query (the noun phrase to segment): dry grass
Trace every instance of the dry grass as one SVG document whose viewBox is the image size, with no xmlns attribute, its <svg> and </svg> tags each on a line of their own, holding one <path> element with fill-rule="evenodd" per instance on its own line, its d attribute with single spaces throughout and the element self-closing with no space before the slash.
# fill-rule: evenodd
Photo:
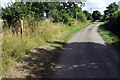
<svg viewBox="0 0 120 80">
<path fill-rule="evenodd" d="M 0 73 L 1 74 L 5 73 L 9 68 L 11 64 L 12 65 L 19 61 L 23 61 L 22 60 L 25 56 L 25 54 L 33 49 L 43 45 L 46 45 L 47 43 L 46 41 L 59 40 L 64 42 L 67 41 L 71 34 L 75 33 L 76 32 L 82 28 L 84 28 L 80 26 L 82 26 L 89 23 L 90 22 L 82 23 L 81 23 L 77 21 L 76 20 L 72 26 L 68 26 L 64 24 L 60 23 L 53 23 L 49 21 L 42 21 L 44 22 L 37 21 L 33 21 L 31 25 L 31 22 L 25 21 L 24 22 L 24 32 L 21 38 L 21 35 L 13 35 L 11 30 L 10 29 L 6 29 L 2 30 L 4 31 L 3 43 L 2 47 L 3 51 L 2 58 L 2 72 L 4 73 Z"/>
</svg>

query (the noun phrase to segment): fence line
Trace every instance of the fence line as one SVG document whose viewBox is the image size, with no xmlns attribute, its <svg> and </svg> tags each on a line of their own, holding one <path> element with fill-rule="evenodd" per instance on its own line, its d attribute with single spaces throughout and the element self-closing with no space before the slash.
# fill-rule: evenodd
<svg viewBox="0 0 120 80">
<path fill-rule="evenodd" d="M 20 20 L 19 26 L 18 29 L 20 29 L 20 33 L 22 36 L 23 32 L 24 25 L 23 22 L 24 24 L 23 20 Z M 1 28 L 5 28 L 2 26 L 9 27 L 11 26 L 7 26 L 7 21 L 5 20 L 0 20 L 0 24 Z M 14 30 L 14 29 L 13 28 L 13 30 Z M 18 32 L 19 32 L 19 31 L 18 30 Z"/>
</svg>

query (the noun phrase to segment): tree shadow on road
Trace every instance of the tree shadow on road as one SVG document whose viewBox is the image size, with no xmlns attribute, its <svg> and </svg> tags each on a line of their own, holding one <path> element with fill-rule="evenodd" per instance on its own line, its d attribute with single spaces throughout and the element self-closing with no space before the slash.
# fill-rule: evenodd
<svg viewBox="0 0 120 80">
<path fill-rule="evenodd" d="M 35 50 L 31 52 L 28 53 L 26 59 L 25 57 L 24 62 L 27 64 L 25 65 L 20 66 L 23 71 L 27 71 L 28 75 L 26 75 L 26 78 L 49 78 L 52 76 L 53 78 L 53 75 L 60 76 L 61 79 L 65 74 L 68 78 L 70 74 L 71 77 L 78 77 L 78 76 L 84 78 L 91 77 L 86 75 L 91 74 L 92 78 L 94 74 L 95 77 L 110 77 L 111 73 L 109 73 L 108 69 L 109 68 L 113 67 L 113 70 L 117 67 L 115 66 L 108 67 L 107 64 L 104 63 L 105 57 L 108 62 L 108 64 L 112 64 L 119 65 L 118 62 L 118 54 L 116 53 L 113 54 L 109 52 L 110 47 L 109 49 L 108 45 L 98 44 L 100 43 L 86 42 L 76 42 L 66 43 L 58 41 L 54 41 L 52 42 L 47 42 L 51 45 L 46 47 L 51 47 L 54 49 L 40 48 L 35 48 Z M 109 74 L 104 73 L 102 76 L 102 74 L 98 76 L 98 73 L 99 73 L 103 72 L 101 71 L 106 72 Z M 112 74 L 116 77 L 117 74 L 114 70 L 113 72 L 116 73 L 116 74 Z M 69 73 L 68 77 L 66 74 L 66 73 Z M 86 73 L 86 70 L 88 70 L 88 73 Z M 76 76 L 72 76 L 72 73 L 73 75 L 77 75 Z M 58 73 L 56 75 L 56 72 L 60 72 Z M 82 73 L 78 75 L 77 73 Z M 74 74 L 73 73 L 75 72 L 76 70 L 76 73 Z M 110 60 L 108 59 L 109 57 L 110 59 Z M 64 49 L 63 47 L 64 45 Z M 96 71 L 97 73 L 95 73 Z"/>
<path fill-rule="evenodd" d="M 55 68 L 56 68 L 56 70 L 52 76 L 54 78 L 118 78 L 120 76 L 119 71 L 120 73 L 119 66 L 120 68 L 119 53 L 112 48 L 112 47 L 107 44 L 102 44 L 91 42 L 73 42 L 68 44 L 67 44 L 65 48 L 64 49 L 63 54 L 60 55 L 59 59 Z"/>
</svg>

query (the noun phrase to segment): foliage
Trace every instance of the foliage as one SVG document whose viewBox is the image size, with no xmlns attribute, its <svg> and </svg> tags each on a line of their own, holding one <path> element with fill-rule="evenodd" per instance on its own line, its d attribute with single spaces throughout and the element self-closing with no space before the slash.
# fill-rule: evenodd
<svg viewBox="0 0 120 80">
<path fill-rule="evenodd" d="M 106 28 L 106 24 L 101 24 L 98 29 L 100 33 L 106 41 L 108 43 L 115 47 L 119 52 L 120 50 L 120 38 L 110 31 L 109 32 Z"/>
<path fill-rule="evenodd" d="M 7 20 L 7 22 L 11 25 L 15 27 L 15 25 L 16 27 L 18 23 L 16 23 L 22 19 L 27 19 L 31 20 L 32 19 L 39 20 L 43 20 L 44 18 L 43 19 L 43 14 L 46 13 L 46 17 L 48 18 L 49 17 L 49 13 L 54 14 L 54 17 L 56 17 L 52 19 L 55 19 L 54 22 L 60 21 L 69 25 L 73 24 L 72 23 L 71 20 L 72 22 L 72 18 L 76 18 L 77 16 L 76 14 L 80 12 L 82 12 L 82 8 L 80 8 L 84 6 L 85 5 L 81 2 L 76 3 L 74 2 L 66 2 L 68 3 L 64 2 L 18 2 L 12 3 L 12 1 L 8 7 L 2 9 L 2 14 L 3 12 L 2 17 L 3 19 Z M 79 8 L 78 4 L 82 4 L 81 5 Z M 63 12 L 65 14 L 60 14 Z M 56 20 L 57 19 L 59 20 Z M 64 20 L 61 20 L 62 19 Z"/>
<path fill-rule="evenodd" d="M 112 32 L 120 37 L 120 27 L 119 29 L 120 21 L 120 11 L 118 11 L 119 7 L 119 5 L 118 5 L 114 2 L 115 3 L 111 3 L 107 8 L 106 6 L 107 10 L 104 11 L 104 15 L 103 19 L 107 21 L 107 23 L 105 25 L 107 30 L 112 31 Z"/>
<path fill-rule="evenodd" d="M 107 8 L 106 6 L 107 10 L 104 11 L 104 19 L 107 20 L 108 20 L 113 16 L 114 12 L 118 11 L 119 7 L 115 2 L 113 3 L 111 3 Z"/>
<path fill-rule="evenodd" d="M 83 12 L 79 12 L 77 15 L 77 19 L 81 21 L 82 22 L 83 22 L 87 21 L 87 17 L 86 16 Z"/>
<path fill-rule="evenodd" d="M 8 7 L 2 9 L 2 18 L 6 20 L 8 20 L 7 21 L 9 25 L 6 27 L 10 27 L 11 25 L 15 27 L 18 27 L 18 21 L 22 19 L 24 23 L 24 31 L 22 36 L 20 35 L 13 35 L 12 32 L 11 28 L 9 29 L 3 29 L 4 35 L 3 43 L 2 47 L 3 49 L 3 53 L 2 57 L 3 57 L 2 63 L 3 67 L 2 72 L 7 71 L 8 67 L 16 62 L 22 60 L 25 56 L 26 54 L 24 53 L 31 51 L 33 48 L 48 44 L 47 41 L 51 41 L 57 39 L 64 41 L 74 33 L 83 28 L 87 26 L 82 26 L 89 23 L 83 21 L 87 21 L 86 20 L 85 14 L 82 11 L 82 7 L 85 5 L 81 2 L 80 1 L 81 6 L 80 7 L 74 2 L 66 2 L 68 3 L 62 2 L 58 3 L 56 2 L 52 3 L 54 2 L 16 2 L 14 3 L 10 3 Z M 54 13 L 53 21 L 56 22 L 61 22 L 72 26 L 70 27 L 69 27 L 66 25 L 58 23 L 54 23 L 47 21 L 48 22 L 44 21 L 41 22 L 40 20 L 43 20 L 43 14 L 46 13 L 47 17 L 48 18 L 50 11 L 53 15 Z M 80 23 L 79 21 L 76 25 L 73 21 L 75 17 L 76 19 L 76 14 L 78 14 L 78 19 L 83 22 Z M 49 55 L 51 55 L 50 53 Z M 80 27 L 81 26 L 83 27 Z"/>
<path fill-rule="evenodd" d="M 16 27 L 17 21 L 20 21 L 20 19 L 25 19 L 23 18 L 32 19 L 38 19 L 39 17 L 39 20 L 42 19 L 43 13 L 41 10 L 42 10 L 42 7 L 40 5 L 42 4 L 38 3 L 34 2 L 36 3 L 25 2 L 27 3 L 19 2 L 14 2 L 16 3 L 11 3 L 11 5 L 10 5 L 6 8 L 4 9 L 3 7 L 2 12 L 2 18 L 6 20 L 7 20 L 8 23 L 12 25 L 15 25 Z"/>
<path fill-rule="evenodd" d="M 112 45 L 119 50 L 117 51 L 120 51 L 120 11 L 118 11 L 119 6 L 114 2 L 115 3 L 111 3 L 107 8 L 106 6 L 107 10 L 104 11 L 104 15 L 103 20 L 104 18 L 107 22 L 101 25 L 100 25 L 99 29 L 100 33 L 107 42 Z"/>
<path fill-rule="evenodd" d="M 120 11 L 116 11 L 113 15 L 109 21 L 108 23 L 107 21 L 106 28 L 114 33 L 120 37 L 120 26 L 119 28 L 120 22 Z"/>
<path fill-rule="evenodd" d="M 15 24 L 18 20 L 20 20 L 22 17 L 25 16 L 26 13 L 27 12 L 26 9 L 27 7 L 24 6 L 24 8 L 23 8 L 24 3 L 21 2 L 20 3 L 12 3 L 12 6 L 8 6 L 7 8 L 4 9 L 2 9 L 2 18 L 7 20 L 10 24 Z M 26 11 L 26 12 L 25 12 Z"/>
<path fill-rule="evenodd" d="M 78 12 L 83 12 L 81 10 L 83 9 L 77 5 L 79 4 L 77 4 L 73 2 L 72 3 L 68 2 L 69 5 L 67 5 L 68 9 L 67 10 L 70 14 L 71 16 L 72 14 L 73 18 L 74 18 L 78 17 L 76 15 Z M 82 3 L 81 2 L 81 4 L 82 4 Z"/>
<path fill-rule="evenodd" d="M 101 13 L 97 10 L 95 11 L 93 11 L 92 16 L 93 19 L 96 20 L 100 20 L 101 18 Z"/>
<path fill-rule="evenodd" d="M 34 24 L 36 24 L 34 29 L 34 33 L 33 30 L 32 25 L 28 25 L 28 21 L 24 21 L 25 26 L 24 33 L 22 36 L 22 39 L 20 35 L 16 36 L 15 36 L 11 34 L 11 30 L 9 29 L 4 29 L 4 36 L 3 40 L 4 40 L 2 48 L 3 49 L 3 53 L 2 57 L 3 59 L 2 63 L 3 67 L 2 71 L 5 72 L 7 71 L 9 67 L 7 67 L 16 63 L 13 63 L 21 60 L 25 58 L 27 52 L 28 52 L 35 48 L 40 46 L 44 46 L 48 44 L 48 43 L 45 42 L 55 40 L 65 41 L 64 42 L 68 40 L 72 34 L 85 27 L 88 26 L 85 24 L 90 24 L 86 22 L 82 23 L 80 22 L 74 23 L 76 24 L 71 26 L 73 27 L 69 27 L 66 25 L 58 23 L 54 23 L 49 21 L 48 22 L 44 21 L 42 23 L 38 21 L 33 21 Z M 82 25 L 86 25 L 86 26 L 84 26 Z M 55 57 L 52 55 L 51 55 L 51 56 Z"/>
<path fill-rule="evenodd" d="M 119 9 L 119 6 L 114 2 L 115 3 L 111 3 L 107 8 L 106 6 L 107 10 L 105 10 L 105 14 L 110 16 L 114 15 L 112 14 Z"/>
<path fill-rule="evenodd" d="M 54 15 L 54 22 L 61 22 L 65 23 L 69 25 L 72 25 L 72 21 L 73 21 L 72 17 L 67 13 L 66 12 L 65 10 L 60 10 L 62 11 L 58 11 L 52 15 Z"/>
<path fill-rule="evenodd" d="M 87 19 L 87 20 L 91 20 L 92 14 L 91 16 L 91 12 L 90 14 L 87 10 L 85 10 L 82 12 L 86 15 Z"/>
</svg>

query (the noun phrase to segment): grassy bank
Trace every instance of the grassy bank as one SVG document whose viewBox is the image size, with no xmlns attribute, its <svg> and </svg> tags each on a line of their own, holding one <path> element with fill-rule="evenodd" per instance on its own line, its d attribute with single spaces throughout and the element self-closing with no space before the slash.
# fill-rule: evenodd
<svg viewBox="0 0 120 80">
<path fill-rule="evenodd" d="M 68 26 L 64 24 L 60 23 L 53 23 L 49 21 L 40 22 L 36 21 L 33 21 L 35 22 L 31 24 L 33 25 L 28 25 L 28 21 L 24 21 L 24 32 L 22 36 L 22 37 L 19 35 L 13 35 L 11 31 L 12 30 L 6 29 L 2 31 L 4 31 L 3 44 L 2 46 L 3 50 L 2 59 L 3 57 L 2 64 L 2 73 L 0 74 L 3 74 L 8 71 L 11 66 L 16 64 L 17 63 L 21 61 L 21 62 L 26 59 L 26 55 L 32 50 L 41 46 L 45 47 L 48 52 L 43 61 L 45 69 L 45 71 L 48 71 L 50 68 L 52 62 L 56 59 L 59 54 L 60 53 L 56 53 L 62 48 L 72 35 L 81 29 L 86 27 L 87 26 L 91 24 L 92 23 L 86 22 L 82 23 L 77 21 L 76 20 L 72 26 Z M 55 41 L 59 41 L 59 44 L 56 44 L 52 42 Z M 40 56 L 42 56 L 42 54 L 40 51 Z M 46 46 L 47 46 L 48 46 L 47 49 Z M 33 55 L 32 58 L 34 57 Z M 44 53 L 43 54 L 44 56 Z M 37 58 L 37 55 L 36 56 Z"/>
<path fill-rule="evenodd" d="M 115 47 L 119 52 L 120 50 L 120 38 L 111 32 L 105 29 L 105 24 L 101 24 L 99 27 L 99 31 L 102 36 L 106 42 L 110 44 Z"/>
</svg>

